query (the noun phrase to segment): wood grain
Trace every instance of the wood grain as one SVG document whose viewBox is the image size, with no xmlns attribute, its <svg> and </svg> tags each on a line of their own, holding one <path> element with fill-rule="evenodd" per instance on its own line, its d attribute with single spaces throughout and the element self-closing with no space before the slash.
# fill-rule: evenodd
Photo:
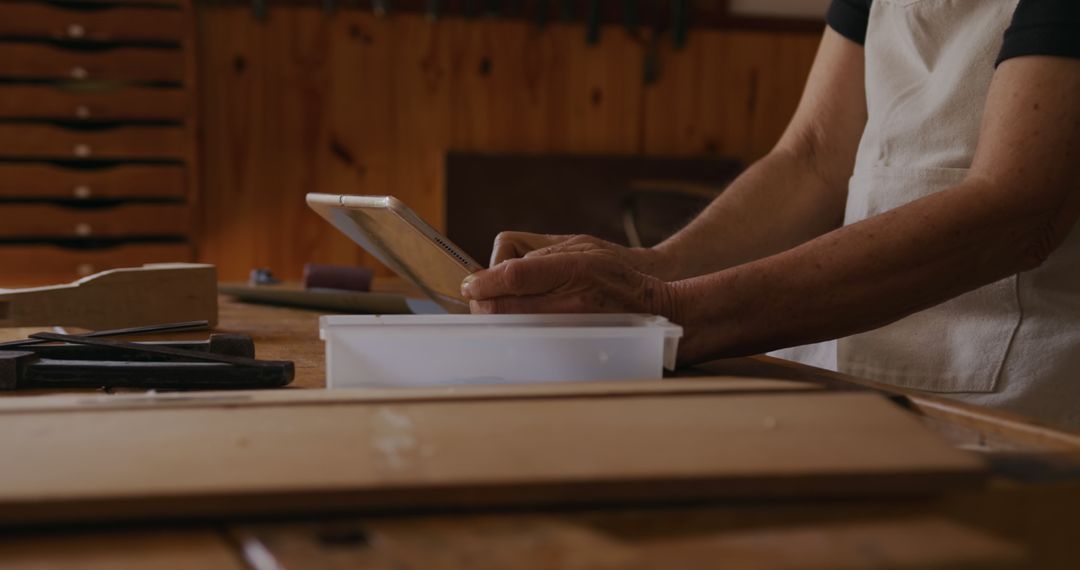
<svg viewBox="0 0 1080 570">
<path fill-rule="evenodd" d="M 182 239 L 189 233 L 189 208 L 182 204 L 149 204 L 129 203 L 117 206 L 93 208 L 76 208 L 47 204 L 0 204 L 0 216 L 5 222 L 0 229 L 0 239 L 57 238 L 120 238 L 171 237 Z"/>
<path fill-rule="evenodd" d="M 184 58 L 181 50 L 123 47 L 103 50 L 85 51 L 61 48 L 46 44 L 32 43 L 7 42 L 0 44 L 0 77 L 23 80 L 47 80 L 80 79 L 115 81 L 180 83 L 184 80 Z"/>
<path fill-rule="evenodd" d="M 49 521 L 284 512 L 300 510 L 457 507 L 671 501 L 745 497 L 832 497 L 924 495 L 977 485 L 984 467 L 976 457 L 953 449 L 920 426 L 907 412 L 873 393 L 779 393 L 763 395 L 678 396 L 624 399 L 573 399 L 383 404 L 319 404 L 235 408 L 227 402 L 188 409 L 94 410 L 0 414 L 0 431 L 25 435 L 0 441 L 0 451 L 8 460 L 0 502 L 0 520 L 5 524 Z"/>
<path fill-rule="evenodd" d="M 62 6 L 32 3 L 5 3 L 0 4 L 0 37 L 43 39 L 66 39 L 80 41 L 161 41 L 178 43 L 186 36 L 184 12 L 177 10 L 148 9 L 137 7 L 118 7 L 102 10 L 76 10 L 66 9 Z"/>
<path fill-rule="evenodd" d="M 184 167 L 179 165 L 147 165 L 133 164 L 88 168 L 71 168 L 43 163 L 0 163 L 0 199 L 43 200 L 67 199 L 72 200 L 141 198 L 160 199 L 180 199 L 184 197 L 186 178 Z"/>
<path fill-rule="evenodd" d="M 168 126 L 126 126 L 96 130 L 76 130 L 41 124 L 0 124 L 0 158 L 76 159 L 85 160 L 110 159 L 179 160 L 183 158 L 186 151 L 183 128 Z"/>
<path fill-rule="evenodd" d="M 66 284 L 32 288 L 0 290 L 0 327 L 50 326 L 69 326 L 95 330 L 101 330 L 201 320 L 208 321 L 212 326 L 217 323 L 216 273 L 213 266 L 201 264 L 161 264 L 109 270 Z"/>
<path fill-rule="evenodd" d="M 444 18 L 431 23 L 420 15 L 396 13 L 380 19 L 365 11 L 341 11 L 330 17 L 313 7 L 274 5 L 265 22 L 254 21 L 247 7 L 209 5 L 199 10 L 202 125 L 204 129 L 201 260 L 218 264 L 224 280 L 241 280 L 253 266 L 269 267 L 285 278 L 299 278 L 303 262 L 375 263 L 302 205 L 305 192 L 396 195 L 438 228 L 442 228 L 445 197 L 442 160 L 445 151 L 636 154 L 692 156 L 725 155 L 751 162 L 766 152 L 780 134 L 797 101 L 817 44 L 816 33 L 695 30 L 685 50 L 675 51 L 660 37 L 661 73 L 659 83 L 645 86 L 641 77 L 649 32 L 630 34 L 621 26 L 605 26 L 600 44 L 587 45 L 582 27 L 554 22 L 542 30 L 523 20 Z"/>
<path fill-rule="evenodd" d="M 124 87 L 100 90 L 84 90 L 47 85 L 35 85 L 18 84 L 0 86 L 0 119 L 47 119 L 89 122 L 134 120 L 181 121 L 187 116 L 189 105 L 185 91 L 171 88 L 154 88 Z"/>
<path fill-rule="evenodd" d="M 164 243 L 140 243 L 136 242 L 96 248 L 68 248 L 47 244 L 22 244 L 0 245 L 0 267 L 4 267 L 2 284 L 22 286 L 63 283 L 103 270 L 127 267 L 136 267 L 148 263 L 173 262 L 186 262 L 192 260 L 193 252 L 191 245 L 182 242 Z"/>
</svg>

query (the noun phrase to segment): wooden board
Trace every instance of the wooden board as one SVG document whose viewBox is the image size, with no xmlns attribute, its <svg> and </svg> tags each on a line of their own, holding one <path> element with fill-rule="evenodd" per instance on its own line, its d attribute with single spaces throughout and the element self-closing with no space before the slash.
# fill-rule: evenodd
<svg viewBox="0 0 1080 570">
<path fill-rule="evenodd" d="M 278 406 L 235 408 L 226 403 L 202 408 L 0 413 L 0 449 L 5 460 L 4 485 L 0 490 L 0 524 L 38 522 L 281 512 L 626 502 L 654 502 L 742 497 L 847 496 L 927 494 L 976 484 L 984 467 L 974 456 L 954 450 L 925 430 L 907 413 L 874 394 L 811 394 L 609 399 Z"/>
<path fill-rule="evenodd" d="M 526 384 L 486 385 L 459 385 L 440 387 L 398 388 L 352 388 L 328 390 L 224 391 L 206 392 L 142 392 L 133 394 L 47 395 L 9 399 L 0 398 L 0 413 L 24 413 L 99 410 L 198 408 L 219 405 L 234 407 L 266 407 L 359 404 L 389 404 L 467 401 L 497 401 L 531 399 L 563 399 L 641 397 L 768 393 L 779 392 L 815 392 L 825 389 L 821 384 L 757 378 L 722 377 L 685 379 L 575 382 L 553 382 Z"/>
<path fill-rule="evenodd" d="M 212 326 L 217 320 L 216 272 L 213 266 L 198 264 L 162 264 L 110 270 L 67 284 L 24 289 L 0 290 L 0 327 L 50 326 L 59 325 L 99 330 L 198 320 L 208 320 Z"/>
<path fill-rule="evenodd" d="M 102 531 L 8 535 L 0 539 L 0 566 L 6 570 L 48 570 L 52 569 L 81 570 L 244 570 L 248 567 L 238 560 L 231 544 L 215 529 L 169 529 L 155 528 Z"/>
<path fill-rule="evenodd" d="M 250 564 L 257 566 L 256 553 L 265 555 L 283 568 L 368 569 L 387 570 L 401 568 L 480 570 L 511 568 L 518 570 L 547 570 L 558 568 L 601 570 L 685 570 L 727 568 L 742 570 L 850 570 L 1009 569 L 1032 568 L 1019 546 L 975 529 L 942 518 L 927 516 L 865 519 L 840 522 L 818 521 L 812 525 L 764 525 L 758 520 L 748 528 L 708 532 L 682 532 L 669 528 L 670 517 L 656 517 L 639 526 L 669 529 L 650 539 L 632 539 L 562 517 L 535 515 L 498 515 L 437 518 L 350 519 L 316 522 L 238 525 L 230 529 Z"/>
</svg>

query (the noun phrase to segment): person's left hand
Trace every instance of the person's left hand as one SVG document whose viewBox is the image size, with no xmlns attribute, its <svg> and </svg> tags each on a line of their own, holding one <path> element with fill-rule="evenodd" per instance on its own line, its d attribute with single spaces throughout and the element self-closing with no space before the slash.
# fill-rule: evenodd
<svg viewBox="0 0 1080 570">
<path fill-rule="evenodd" d="M 471 311 L 476 314 L 519 313 L 592 313 L 617 312 L 658 314 L 672 319 L 674 291 L 670 284 L 637 271 L 610 251 L 597 249 L 583 252 L 555 253 L 508 260 L 493 267 L 470 275 L 462 282 L 462 294 L 470 301 Z"/>
</svg>

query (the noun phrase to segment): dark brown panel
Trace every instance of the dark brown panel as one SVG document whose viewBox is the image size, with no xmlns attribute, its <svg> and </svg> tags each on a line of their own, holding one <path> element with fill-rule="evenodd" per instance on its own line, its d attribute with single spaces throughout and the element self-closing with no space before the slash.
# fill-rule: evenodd
<svg viewBox="0 0 1080 570">
<path fill-rule="evenodd" d="M 504 229 L 551 234 L 588 234 L 619 243 L 626 243 L 623 213 L 629 207 L 633 190 L 642 181 L 652 180 L 694 182 L 713 187 L 719 192 L 742 168 L 737 160 L 718 158 L 665 158 L 630 156 L 588 156 L 512 155 L 451 153 L 446 157 L 447 235 L 474 258 L 486 264 L 496 234 Z M 669 234 L 691 218 L 692 214 L 683 220 L 675 220 Z"/>
</svg>

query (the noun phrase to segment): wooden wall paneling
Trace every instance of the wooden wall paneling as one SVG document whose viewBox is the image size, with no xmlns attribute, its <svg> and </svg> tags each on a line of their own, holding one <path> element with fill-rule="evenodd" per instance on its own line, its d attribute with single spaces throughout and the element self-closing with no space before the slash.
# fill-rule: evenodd
<svg viewBox="0 0 1080 570">
<path fill-rule="evenodd" d="M 818 39 L 815 35 L 736 32 L 692 33 L 684 51 L 675 51 L 668 42 L 661 45 L 661 70 L 659 82 L 647 89 L 644 134 L 644 152 L 652 154 L 714 154 L 737 157 L 748 163 L 759 158 L 769 151 L 781 134 L 795 108 L 815 53 Z"/>
<path fill-rule="evenodd" d="M 204 181 L 201 260 L 218 264 L 223 280 L 242 280 L 252 266 L 268 266 L 282 277 L 296 279 L 304 261 L 350 264 L 374 262 L 338 232 L 307 211 L 302 198 L 307 191 L 397 195 L 438 228 L 444 225 L 443 154 L 447 151 L 696 155 L 714 153 L 753 161 L 769 149 L 793 109 L 818 38 L 810 34 L 718 31 L 694 32 L 686 49 L 674 52 L 661 37 L 661 83 L 647 87 L 642 82 L 644 44 L 619 26 L 605 26 L 598 45 L 587 45 L 582 26 L 551 22 L 543 31 L 528 21 L 450 18 L 429 22 L 420 15 L 395 13 L 381 19 L 367 11 L 343 10 L 330 16 L 313 6 L 273 6 L 265 22 L 254 21 L 247 6 L 200 6 Z"/>
</svg>

